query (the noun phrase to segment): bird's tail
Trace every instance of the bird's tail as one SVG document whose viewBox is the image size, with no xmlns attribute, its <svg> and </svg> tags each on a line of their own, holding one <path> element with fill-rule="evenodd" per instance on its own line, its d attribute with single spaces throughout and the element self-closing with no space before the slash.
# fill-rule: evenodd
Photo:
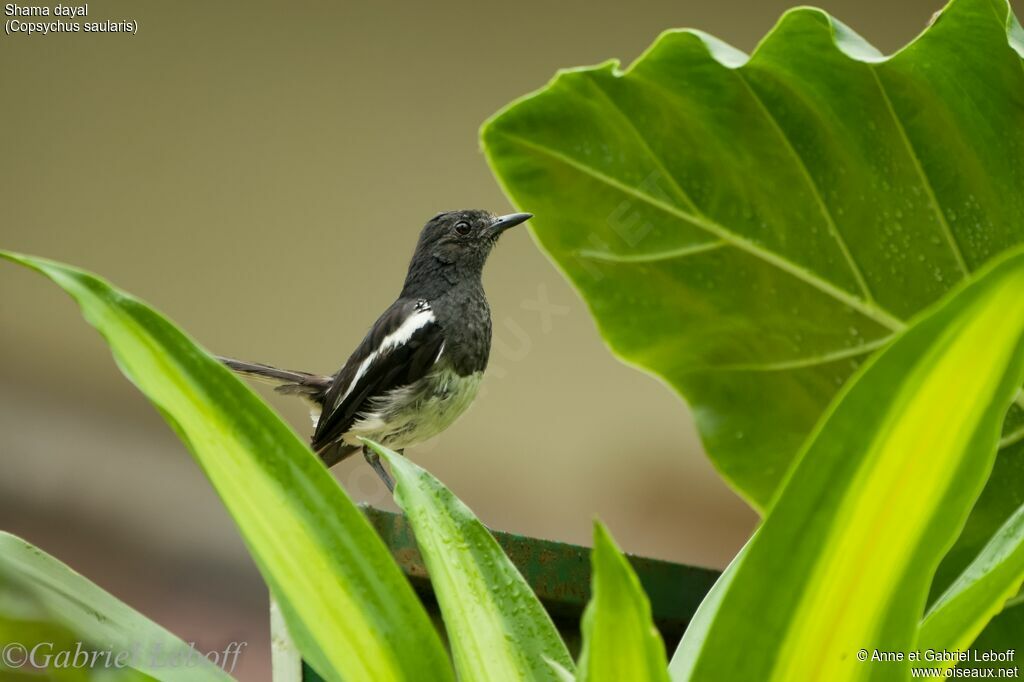
<svg viewBox="0 0 1024 682">
<path fill-rule="evenodd" d="M 313 374 L 301 371 L 283 370 L 264 364 L 247 362 L 218 356 L 219 360 L 234 372 L 260 382 L 274 385 L 276 391 L 286 394 L 298 395 L 316 402 L 320 401 L 332 382 L 332 377 Z"/>
<path fill-rule="evenodd" d="M 217 356 L 217 359 L 233 371 L 250 379 L 273 385 L 277 392 L 303 397 L 313 403 L 311 413 L 314 429 L 317 424 L 325 394 L 333 381 L 333 377 L 318 375 L 300 371 L 284 370 L 263 364 L 243 361 Z M 331 467 L 361 448 L 337 440 L 317 450 L 317 454 L 327 467 Z"/>
</svg>

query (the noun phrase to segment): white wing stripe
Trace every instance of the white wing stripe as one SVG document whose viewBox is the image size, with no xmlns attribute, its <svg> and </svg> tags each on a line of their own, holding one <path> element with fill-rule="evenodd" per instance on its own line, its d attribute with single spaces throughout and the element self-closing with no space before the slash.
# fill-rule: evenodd
<svg viewBox="0 0 1024 682">
<path fill-rule="evenodd" d="M 342 404 L 377 357 L 385 355 L 394 349 L 408 342 L 417 331 L 434 321 L 435 317 L 430 307 L 424 307 L 408 317 L 395 331 L 385 337 L 378 348 L 368 355 L 361 363 L 355 375 L 343 394 L 335 402 L 335 409 Z"/>
<path fill-rule="evenodd" d="M 428 307 L 416 312 L 404 321 L 397 330 L 385 337 L 376 353 L 385 353 L 393 348 L 407 343 L 415 332 L 430 323 L 434 321 L 435 317 L 431 309 Z"/>
</svg>

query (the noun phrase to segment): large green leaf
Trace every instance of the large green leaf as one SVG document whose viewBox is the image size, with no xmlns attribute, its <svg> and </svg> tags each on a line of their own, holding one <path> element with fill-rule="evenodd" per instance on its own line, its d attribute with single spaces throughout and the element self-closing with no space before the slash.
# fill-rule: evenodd
<svg viewBox="0 0 1024 682">
<path fill-rule="evenodd" d="M 491 166 L 515 204 L 534 213 L 533 234 L 585 298 L 607 343 L 624 360 L 662 377 L 691 403 L 709 456 L 727 479 L 758 508 L 765 509 L 806 437 L 837 391 L 865 359 L 904 327 L 905 321 L 1001 251 L 1024 240 L 1024 84 L 1019 27 L 1004 0 L 955 0 L 919 38 L 887 59 L 848 28 L 817 9 L 788 11 L 750 57 L 697 31 L 668 31 L 625 72 L 615 63 L 561 72 L 546 88 L 511 105 L 484 126 L 481 137 Z M 936 585 L 940 590 L 962 570 L 1020 502 L 1024 483 L 1024 419 L 1015 407 L 1006 426 L 1006 454 Z"/>
<path fill-rule="evenodd" d="M 584 613 L 582 625 L 583 642 L 577 677 L 580 682 L 620 682 L 627 679 L 633 682 L 668 682 L 667 662 L 663 642 L 652 620 L 649 601 L 636 575 L 604 526 L 597 522 L 594 529 L 594 545 L 591 558 L 593 571 L 591 599 Z"/>
<path fill-rule="evenodd" d="M 152 401 L 190 449 L 228 509 L 270 589 L 304 658 L 327 680 L 452 680 L 451 666 L 439 638 L 419 600 L 375 532 L 310 450 L 254 393 L 168 321 L 138 300 L 91 274 L 47 260 L 1 252 L 0 256 L 35 269 L 59 285 L 78 302 L 86 319 L 104 335 L 123 373 Z"/>
<path fill-rule="evenodd" d="M 906 679 L 908 663 L 859 661 L 857 650 L 903 652 L 914 649 L 932 575 L 945 550 L 952 544 L 989 473 L 995 456 L 1002 419 L 1024 376 L 1024 251 L 1017 251 L 912 326 L 886 349 L 869 361 L 839 397 L 815 431 L 765 521 L 747 548 L 726 588 L 688 679 L 827 680 Z M 959 623 L 967 633 L 978 632 L 978 617 Z"/>
<path fill-rule="evenodd" d="M 560 681 L 559 668 L 573 669 L 572 660 L 550 617 L 520 573 L 504 553 L 492 535 L 464 504 L 431 474 L 404 457 L 367 440 L 370 446 L 390 463 L 396 483 L 395 500 L 407 515 L 426 565 L 441 610 L 459 679 L 468 682 L 477 680 L 518 682 L 540 680 Z"/>
<path fill-rule="evenodd" d="M 167 681 L 193 682 L 231 680 L 230 676 L 203 658 L 203 654 L 85 578 L 60 561 L 21 539 L 0 531 L 0 647 L 6 651 L 0 662 L 0 677 L 25 672 L 28 679 L 40 679 L 41 670 L 31 664 L 51 662 L 46 679 L 90 679 L 113 675 L 117 679 L 140 679 L 127 673 L 132 671 Z M 95 666 L 87 663 L 93 651 L 98 653 Z"/>
</svg>

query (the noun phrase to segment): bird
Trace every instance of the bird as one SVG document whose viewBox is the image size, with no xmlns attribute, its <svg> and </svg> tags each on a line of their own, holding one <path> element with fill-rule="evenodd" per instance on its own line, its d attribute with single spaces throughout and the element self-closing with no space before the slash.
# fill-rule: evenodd
<svg viewBox="0 0 1024 682">
<path fill-rule="evenodd" d="M 482 283 L 482 269 L 502 233 L 534 217 L 529 213 L 514 213 L 498 216 L 481 209 L 438 212 L 422 228 L 402 288 L 396 300 L 379 316 L 341 368 L 329 376 L 217 356 L 228 368 L 245 377 L 273 384 L 278 392 L 306 399 L 310 403 L 314 427 L 310 447 L 328 468 L 360 450 L 390 492 L 394 492 L 394 482 L 377 455 L 361 439 L 366 438 L 404 454 L 404 449 L 438 435 L 452 424 L 474 401 L 488 362 L 492 331 L 491 314 Z"/>
</svg>

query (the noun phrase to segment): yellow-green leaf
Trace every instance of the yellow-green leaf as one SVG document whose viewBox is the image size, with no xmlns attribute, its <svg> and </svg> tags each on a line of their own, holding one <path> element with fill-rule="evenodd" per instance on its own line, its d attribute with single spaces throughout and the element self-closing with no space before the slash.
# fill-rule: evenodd
<svg viewBox="0 0 1024 682">
<path fill-rule="evenodd" d="M 592 595 L 584 614 L 582 626 L 583 646 L 578 667 L 577 678 L 580 682 L 620 682 L 625 679 L 634 682 L 668 682 L 667 662 L 663 642 L 653 623 L 649 601 L 637 577 L 606 529 L 601 523 L 595 523 L 592 556 Z"/>
<path fill-rule="evenodd" d="M 723 598 L 729 587 L 748 548 L 752 542 L 753 537 L 733 559 L 703 599 L 690 621 L 670 661 L 669 668 L 670 677 L 675 681 L 689 680 L 701 649 L 706 641 L 708 631 L 718 612 Z"/>
<path fill-rule="evenodd" d="M 428 472 L 404 457 L 367 440 L 372 448 L 390 463 L 396 483 L 395 500 L 407 515 L 430 576 L 433 589 L 441 609 L 459 679 L 468 682 L 480 680 L 490 682 L 561 681 L 560 667 L 572 671 L 573 665 L 564 643 L 546 611 L 522 576 L 504 553 L 492 535 L 464 504 Z"/>
<path fill-rule="evenodd" d="M 604 339 L 619 357 L 664 379 L 690 403 L 707 452 L 720 473 L 759 510 L 766 509 L 807 437 L 845 381 L 912 318 L 1005 250 L 1024 244 L 1024 68 L 1024 35 L 1007 0 L 954 0 L 936 17 L 920 14 L 921 35 L 888 58 L 850 28 L 817 8 L 799 7 L 785 13 L 749 56 L 698 30 L 667 30 L 629 67 L 610 60 L 597 66 L 563 70 L 545 87 L 512 103 L 484 125 L 480 135 L 489 163 L 514 204 L 537 215 L 529 229 L 587 302 Z M 935 597 L 951 583 L 1020 504 L 1024 482 L 1024 398 L 1006 417 L 1002 454 L 968 525 L 936 576 Z"/>
<path fill-rule="evenodd" d="M 1022 506 L 999 530 L 974 561 L 932 605 L 921 626 L 918 649 L 963 650 L 967 649 L 989 621 L 1002 610 L 1007 601 L 1017 594 L 1024 579 L 1024 506 Z"/>
<path fill-rule="evenodd" d="M 937 564 L 957 536 L 992 467 L 1003 418 L 1024 377 L 1024 253 L 1017 251 L 926 314 L 863 368 L 842 393 L 815 430 L 726 589 L 688 680 L 816 680 L 905 679 L 908 662 L 859 661 L 857 651 L 907 652 L 913 650 L 929 587 Z"/>
<path fill-rule="evenodd" d="M 450 665 L 438 635 L 412 589 L 369 524 L 305 444 L 257 396 L 197 344 L 145 304 L 95 276 L 75 268 L 39 258 L 0 252 L 0 256 L 38 271 L 60 286 L 78 302 L 86 319 L 104 335 L 122 372 L 149 398 L 190 449 L 234 519 L 256 563 L 282 611 L 290 631 L 305 659 L 327 680 L 380 682 L 453 679 Z"/>
<path fill-rule="evenodd" d="M 123 680 L 156 677 L 167 682 L 222 682 L 233 678 L 204 658 L 204 654 L 99 587 L 60 561 L 27 542 L 5 532 L 0 532 L 0 650 L 0 680 L 22 672 L 26 679 L 84 680 L 107 675 L 106 679 Z M 237 660 L 225 659 L 221 664 L 230 672 Z M 89 661 L 92 652 L 98 653 L 94 663 Z"/>
</svg>

